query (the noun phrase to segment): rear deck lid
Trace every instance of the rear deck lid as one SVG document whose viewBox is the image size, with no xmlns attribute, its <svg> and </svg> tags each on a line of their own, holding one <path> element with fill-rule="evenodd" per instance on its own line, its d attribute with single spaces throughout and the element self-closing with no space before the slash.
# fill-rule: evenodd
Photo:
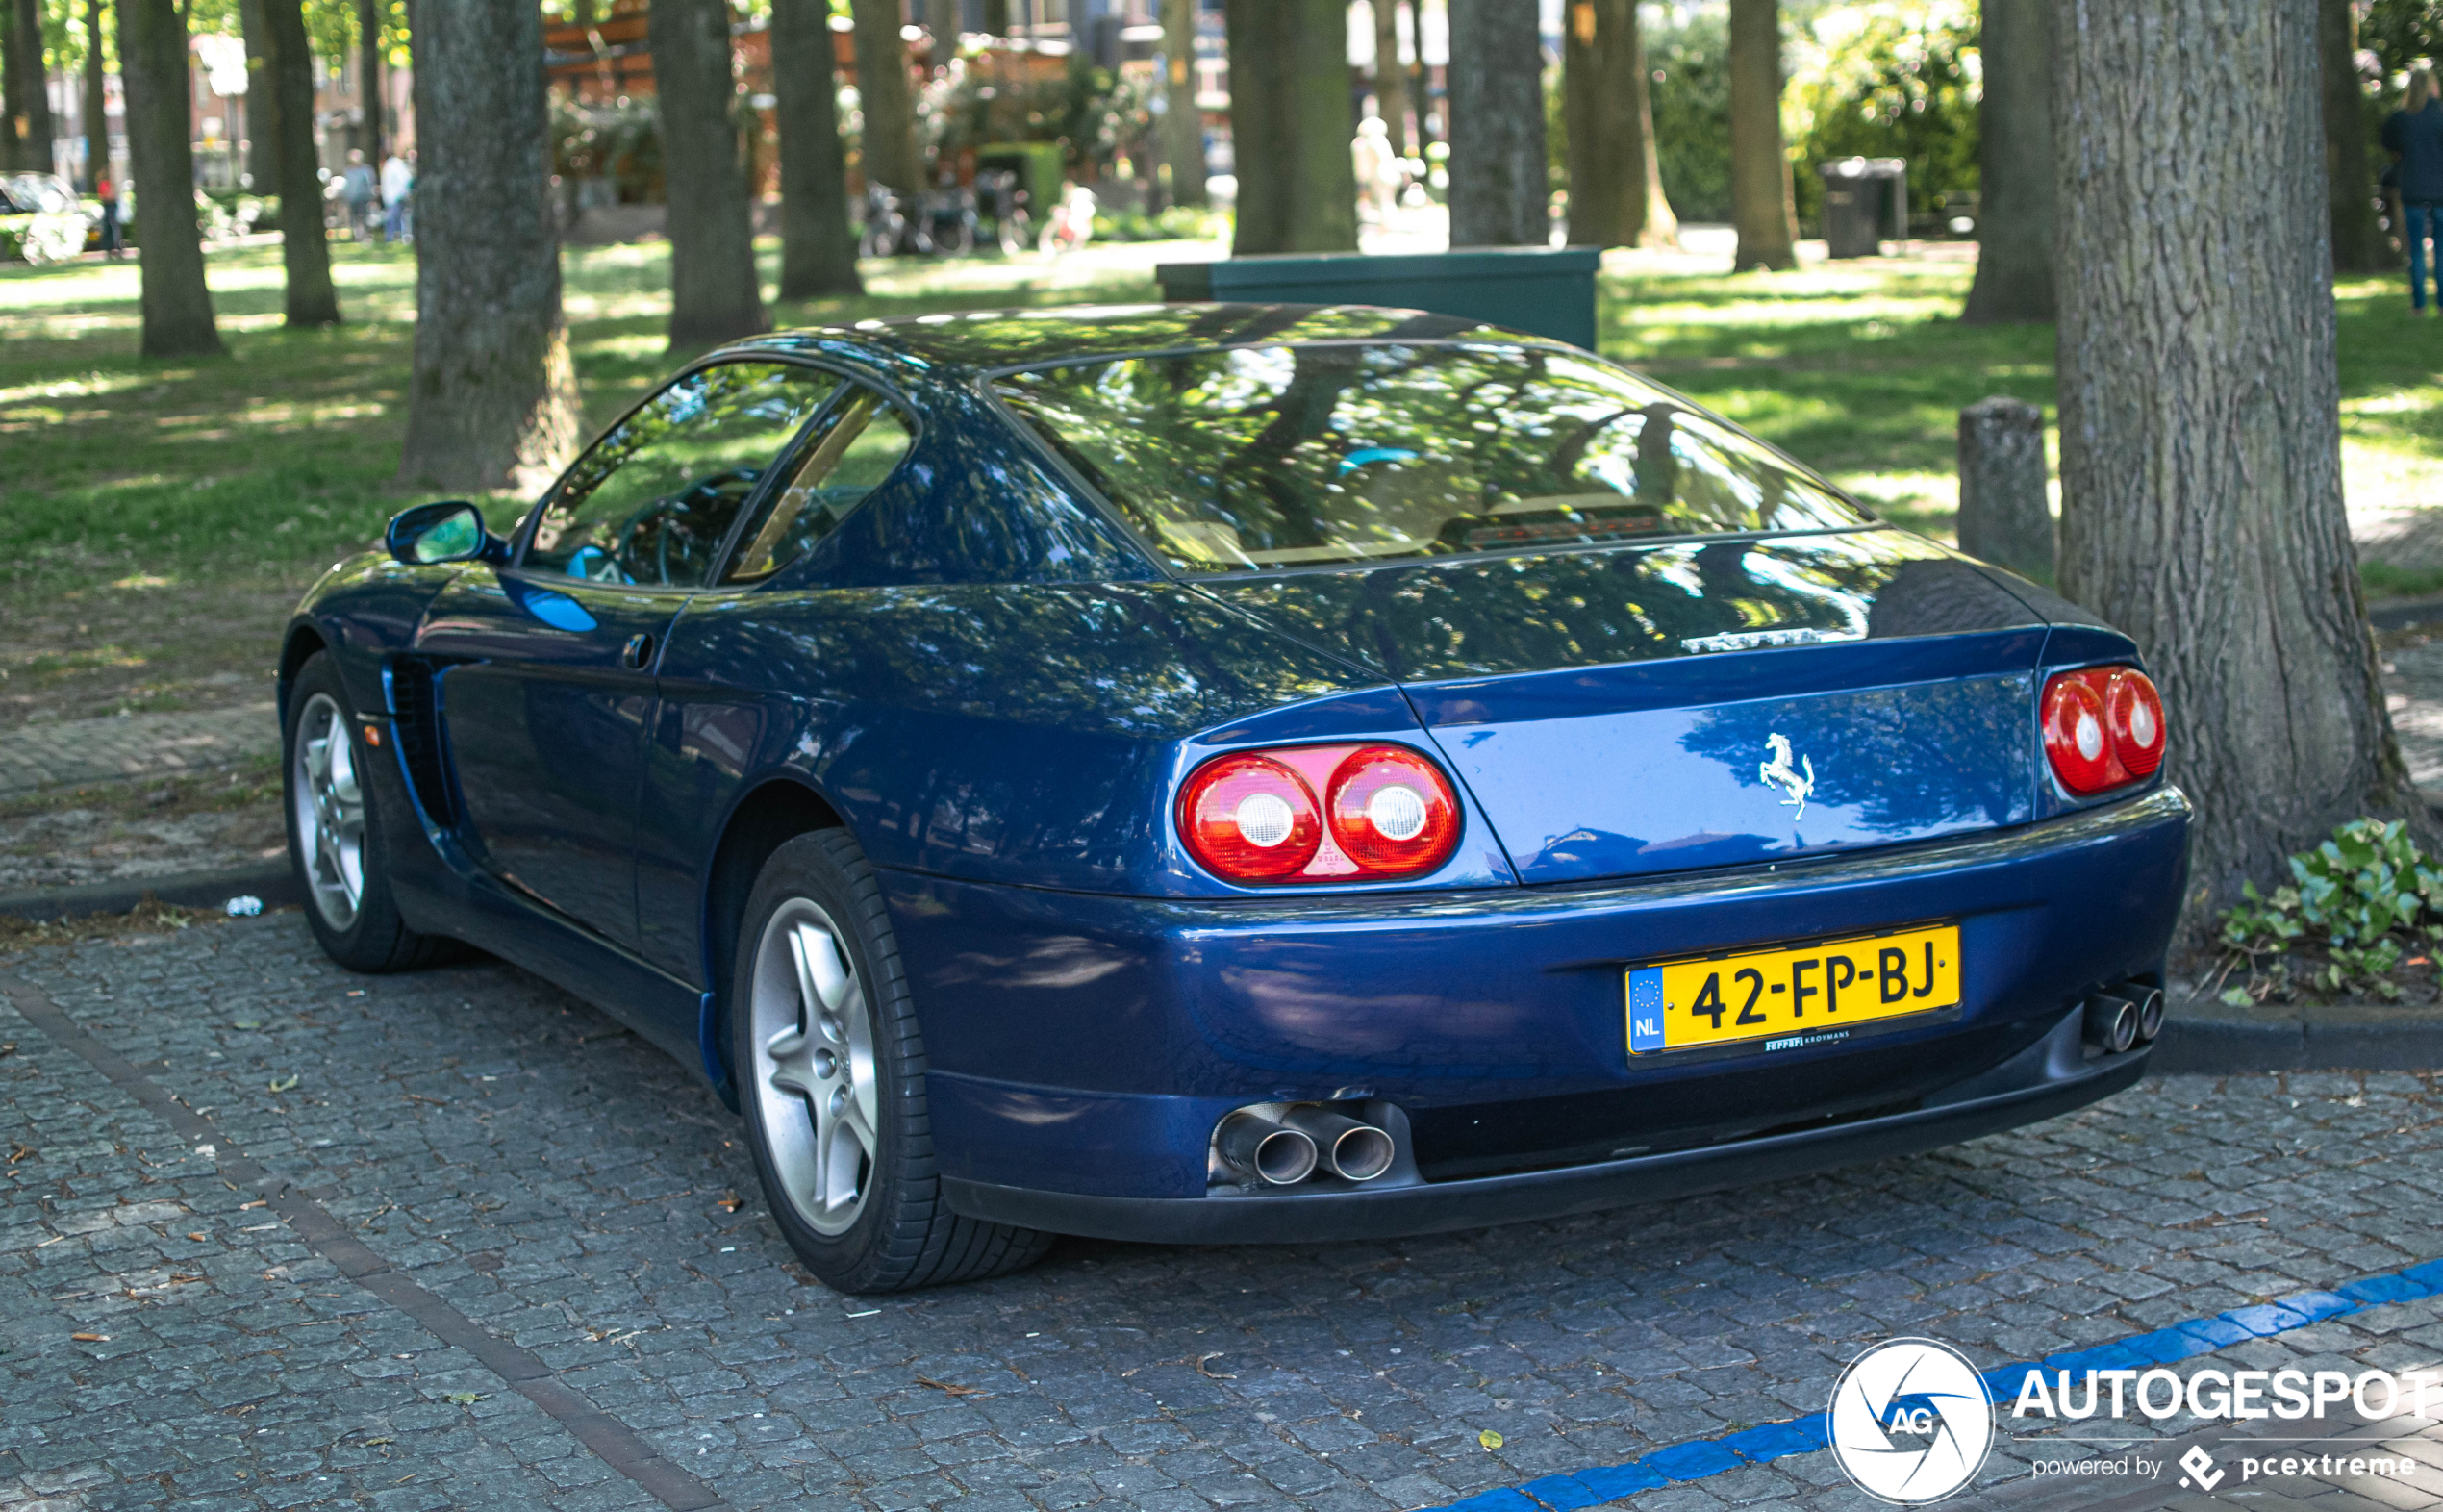
<svg viewBox="0 0 2443 1512">
<path fill-rule="evenodd" d="M 1533 884 L 1634 876 L 1903 843 L 2028 821 L 2036 793 L 2035 678 L 2047 633 L 2043 619 L 1977 567 L 1900 531 L 1871 529 L 1773 539 L 1722 540 L 1534 557 L 1502 557 L 1201 584 L 1310 644 L 1366 663 L 1400 682 L 1429 734 L 1477 799 L 1523 881 Z"/>
</svg>

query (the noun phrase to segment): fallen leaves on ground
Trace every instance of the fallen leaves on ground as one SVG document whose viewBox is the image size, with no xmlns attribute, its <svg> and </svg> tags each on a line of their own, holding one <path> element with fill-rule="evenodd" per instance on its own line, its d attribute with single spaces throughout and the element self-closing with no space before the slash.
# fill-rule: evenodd
<svg viewBox="0 0 2443 1512">
<path fill-rule="evenodd" d="M 944 1382 L 926 1377 L 919 1376 L 915 1378 L 918 1384 L 933 1389 L 942 1391 L 955 1398 L 982 1395 L 981 1389 L 973 1386 Z"/>
<path fill-rule="evenodd" d="M 1478 1440 L 1483 1448 L 1489 1450 L 1500 1449 L 1504 1442 L 1503 1436 L 1496 1430 L 1487 1429 L 1479 1431 Z"/>
</svg>

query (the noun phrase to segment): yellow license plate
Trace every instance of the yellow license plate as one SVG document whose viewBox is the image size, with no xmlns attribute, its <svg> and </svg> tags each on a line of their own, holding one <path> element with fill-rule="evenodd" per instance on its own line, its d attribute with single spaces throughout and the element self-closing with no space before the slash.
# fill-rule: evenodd
<svg viewBox="0 0 2443 1512">
<path fill-rule="evenodd" d="M 1629 1052 L 1636 1055 L 1757 1039 L 1790 1039 L 1801 1045 L 1819 1035 L 1833 1036 L 1857 1023 L 1940 1010 L 1960 1002 L 1960 952 L 1957 926 L 1940 926 L 1783 948 L 1631 969 L 1626 977 Z"/>
</svg>

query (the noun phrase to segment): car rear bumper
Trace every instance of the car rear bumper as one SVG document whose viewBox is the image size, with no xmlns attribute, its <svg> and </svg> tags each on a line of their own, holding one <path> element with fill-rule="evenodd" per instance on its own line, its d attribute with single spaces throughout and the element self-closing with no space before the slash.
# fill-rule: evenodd
<svg viewBox="0 0 2443 1512">
<path fill-rule="evenodd" d="M 1514 1201 L 1522 1214 L 1637 1200 L 1655 1182 L 1732 1183 L 1785 1158 L 1817 1165 L 1933 1144 L 2048 1116 L 2123 1086 L 2137 1073 L 2070 1067 L 1977 1094 L 2002 1101 L 1968 1109 L 1960 1092 L 2026 1060 L 2097 987 L 2158 970 L 2184 887 L 2187 801 L 2165 788 L 2040 824 L 1857 856 L 1595 887 L 1224 900 L 1126 898 L 991 886 L 894 870 L 881 873 L 928 1047 L 927 1107 L 943 1176 L 974 1211 L 1040 1210 L 1024 1222 L 1085 1232 L 1188 1238 L 1202 1225 L 1269 1222 L 1202 1210 L 1270 1203 L 1211 1186 L 1207 1148 L 1217 1122 L 1235 1107 L 1270 1101 L 1371 1100 L 1398 1108 L 1422 1186 L 1294 1195 L 1288 1203 L 1322 1220 L 1340 1202 L 1391 1214 L 1350 1233 L 1497 1222 Z M 1858 1026 L 1836 1043 L 1771 1041 L 1636 1057 L 1626 1054 L 1624 970 L 1643 962 L 1932 922 L 1956 921 L 1964 951 L 1959 1008 Z"/>
<path fill-rule="evenodd" d="M 1030 1189 L 949 1177 L 943 1186 L 951 1207 L 971 1218 L 1067 1234 L 1156 1243 L 1293 1243 L 1375 1239 L 1557 1218 L 1804 1175 L 1834 1167 L 1920 1152 L 2065 1114 L 2135 1084 L 2145 1074 L 2148 1049 L 2097 1057 L 2081 1048 L 2078 1013 L 2073 1010 L 2049 1035 L 2003 1066 L 1916 1110 L 1799 1132 L 1754 1137 L 1693 1149 L 1502 1175 L 1341 1191 L 1283 1191 L 1251 1196 L 1142 1198 Z"/>
</svg>

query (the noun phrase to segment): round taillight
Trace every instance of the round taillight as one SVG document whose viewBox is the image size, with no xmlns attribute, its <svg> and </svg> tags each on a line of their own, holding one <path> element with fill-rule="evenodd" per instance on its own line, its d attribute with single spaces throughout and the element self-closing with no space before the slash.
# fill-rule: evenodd
<svg viewBox="0 0 2443 1512">
<path fill-rule="evenodd" d="M 2042 709 L 2042 737 L 2046 755 L 2056 776 L 2068 791 L 2082 795 L 2100 792 L 2116 783 L 2111 740 L 2107 732 L 2104 700 L 2081 674 L 2072 672 L 2055 677 L 2046 689 Z"/>
<path fill-rule="evenodd" d="M 1358 748 L 1343 758 L 1330 780 L 1325 808 L 1335 843 L 1363 872 L 1375 876 L 1415 874 L 1441 867 L 1456 846 L 1460 829 L 1457 798 L 1438 768 L 1423 756 L 1400 746 L 1376 745 Z"/>
<path fill-rule="evenodd" d="M 1244 882 L 1279 880 L 1302 869 L 1312 861 L 1323 834 L 1321 809 L 1307 782 L 1285 764 L 1258 754 L 1222 756 L 1197 770 L 1181 793 L 1178 828 L 1196 861 L 1225 880 Z"/>
<path fill-rule="evenodd" d="M 2149 776 L 2159 768 L 2165 748 L 2165 718 L 2158 693 L 2147 675 L 2132 668 L 2124 668 L 2113 675 L 2105 698 L 2107 724 L 2119 760 L 2132 776 Z"/>
</svg>

